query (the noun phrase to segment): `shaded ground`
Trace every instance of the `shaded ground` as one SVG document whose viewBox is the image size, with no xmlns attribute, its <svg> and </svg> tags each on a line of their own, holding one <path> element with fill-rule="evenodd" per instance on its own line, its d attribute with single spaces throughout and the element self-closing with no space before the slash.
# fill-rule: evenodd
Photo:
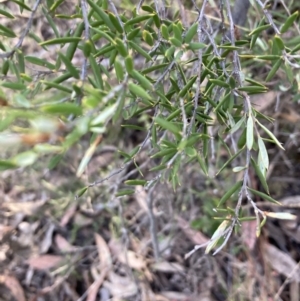
<svg viewBox="0 0 300 301">
<path fill-rule="evenodd" d="M 123 166 L 116 150 L 130 151 L 142 138 L 144 133 L 124 131 L 120 133 L 121 139 L 108 139 L 100 144 L 84 175 L 80 178 L 76 177 L 76 169 L 88 145 L 77 145 L 70 150 L 60 165 L 52 170 L 45 169 L 42 161 L 33 168 L 2 172 L 0 186 L 0 300 L 56 300 L 60 301 L 75 300 L 143 300 L 186 300 L 220 301 L 225 300 L 299 300 L 299 289 L 300 275 L 298 267 L 300 244 L 299 212 L 300 196 L 300 153 L 299 149 L 300 121 L 300 106 L 292 102 L 285 93 L 280 94 L 272 90 L 251 100 L 260 110 L 275 118 L 273 129 L 280 141 L 284 143 L 286 153 L 270 145 L 271 164 L 269 179 L 272 196 L 282 201 L 284 207 L 272 206 L 257 198 L 261 208 L 269 211 L 290 213 L 297 216 L 297 220 L 281 221 L 269 218 L 260 238 L 256 238 L 256 221 L 244 222 L 236 234 L 232 236 L 226 248 L 216 256 L 204 255 L 203 248 L 186 259 L 185 255 L 198 245 L 206 242 L 220 223 L 213 220 L 213 209 L 224 192 L 231 184 L 229 178 L 205 178 L 196 166 L 185 165 L 180 172 L 181 186 L 175 193 L 167 183 L 159 183 L 151 196 L 140 186 L 132 197 L 114 198 L 112 193 L 124 180 L 133 177 L 137 172 L 134 166 L 129 166 L 116 175 L 89 190 L 83 198 L 75 199 L 75 191 L 86 184 L 104 178 Z M 145 177 L 152 177 L 147 171 L 153 162 L 147 160 L 148 156 L 146 149 L 137 160 Z M 228 159 L 221 149 L 220 154 L 211 167 L 211 176 Z M 47 35 L 47 29 L 43 28 L 43 19 L 40 14 L 36 20 L 36 34 Z M 149 209 L 149 201 L 153 202 L 154 217 Z M 258 181 L 252 176 L 253 187 L 259 186 Z M 252 211 L 248 205 L 244 204 L 245 210 Z M 27 45 L 29 51 L 34 53 L 34 49 Z"/>
</svg>

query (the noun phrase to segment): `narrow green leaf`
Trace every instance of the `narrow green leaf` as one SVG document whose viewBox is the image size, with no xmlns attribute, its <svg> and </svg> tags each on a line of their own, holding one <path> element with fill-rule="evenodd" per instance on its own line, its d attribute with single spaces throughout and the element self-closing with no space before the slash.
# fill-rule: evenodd
<svg viewBox="0 0 300 301">
<path fill-rule="evenodd" d="M 76 194 L 76 198 L 78 198 L 82 196 L 88 189 L 88 186 L 81 188 Z"/>
<path fill-rule="evenodd" d="M 123 81 L 124 77 L 124 71 L 123 67 L 121 63 L 117 58 L 114 63 L 115 72 L 118 80 L 119 82 Z"/>
<path fill-rule="evenodd" d="M 196 22 L 191 26 L 190 27 L 186 33 L 184 37 L 184 42 L 186 43 L 190 43 L 194 37 L 197 32 L 198 24 L 198 22 Z"/>
<path fill-rule="evenodd" d="M 248 190 L 250 191 L 254 194 L 266 200 L 276 204 L 280 205 L 282 204 L 268 195 L 259 191 L 255 190 L 251 188 L 247 187 Z"/>
<path fill-rule="evenodd" d="M 147 59 L 151 61 L 152 61 L 152 59 L 150 55 L 138 45 L 132 41 L 129 41 L 130 46 L 140 54 Z"/>
<path fill-rule="evenodd" d="M 154 167 L 149 170 L 149 171 L 153 172 L 151 171 L 160 171 L 166 169 L 166 165 L 164 164 L 160 165 Z"/>
<path fill-rule="evenodd" d="M 269 159 L 267 151 L 264 143 L 261 137 L 259 135 L 258 140 L 258 145 L 261 156 L 263 162 L 264 168 L 268 170 L 269 166 Z"/>
<path fill-rule="evenodd" d="M 128 55 L 125 59 L 125 66 L 126 70 L 130 75 L 133 72 L 134 68 L 134 64 L 132 56 Z"/>
<path fill-rule="evenodd" d="M 161 69 L 169 65 L 169 63 L 162 63 L 164 64 L 154 65 L 149 67 L 142 70 L 141 73 L 143 74 L 147 74 L 154 71 Z"/>
<path fill-rule="evenodd" d="M 216 79 L 211 79 L 209 80 L 212 84 L 217 85 L 221 87 L 228 88 L 226 89 L 230 88 L 230 85 L 224 81 Z"/>
<path fill-rule="evenodd" d="M 257 56 L 253 56 L 257 59 L 264 60 L 271 60 L 271 61 L 280 59 L 280 56 L 278 55 L 259 55 Z"/>
<path fill-rule="evenodd" d="M 243 181 L 239 181 L 236 183 L 228 190 L 227 191 L 220 200 L 217 207 L 219 207 L 225 202 L 240 188 L 241 188 L 242 182 Z"/>
<path fill-rule="evenodd" d="M 150 14 L 146 15 L 140 15 L 130 20 L 125 23 L 125 28 L 131 26 L 129 25 L 133 25 L 149 19 L 153 17 L 155 15 L 153 14 Z"/>
<path fill-rule="evenodd" d="M 266 179 L 266 178 L 256 163 L 252 157 L 251 158 L 251 163 L 255 171 L 255 172 L 257 175 L 265 191 L 269 194 L 269 190 L 268 185 Z"/>
<path fill-rule="evenodd" d="M 0 14 L 6 16 L 7 18 L 14 19 L 15 17 L 7 11 L 5 10 L 0 9 Z"/>
<path fill-rule="evenodd" d="M 230 133 L 232 134 L 236 132 L 242 125 L 245 121 L 246 119 L 246 117 L 244 116 L 231 128 Z"/>
<path fill-rule="evenodd" d="M 246 168 L 247 170 L 247 166 L 238 166 L 236 167 L 235 167 L 231 170 L 235 173 L 245 170 Z"/>
<path fill-rule="evenodd" d="M 90 64 L 92 68 L 93 74 L 94 74 L 96 87 L 100 89 L 103 89 L 104 85 L 103 83 L 102 74 L 100 69 L 97 63 L 95 58 L 92 56 L 90 56 L 89 59 Z"/>
<path fill-rule="evenodd" d="M 18 166 L 21 167 L 25 167 L 33 164 L 38 158 L 38 154 L 33 151 L 28 151 L 20 153 L 13 158 L 12 161 L 14 163 Z"/>
<path fill-rule="evenodd" d="M 58 54 L 63 63 L 65 64 L 66 68 L 69 72 L 74 78 L 78 79 L 80 78 L 78 70 L 75 68 L 65 55 L 60 52 Z"/>
<path fill-rule="evenodd" d="M 130 92 L 131 92 L 137 96 L 143 98 L 141 99 L 152 100 L 151 96 L 141 87 L 133 83 L 129 83 L 128 85 Z"/>
<path fill-rule="evenodd" d="M 28 87 L 26 85 L 22 83 L 12 82 L 3 82 L 2 81 L 1 86 L 11 89 L 16 90 L 24 90 Z"/>
<path fill-rule="evenodd" d="M 192 42 L 188 44 L 188 49 L 195 50 L 199 50 L 204 48 L 208 45 L 206 45 L 202 43 L 196 42 L 194 43 Z"/>
<path fill-rule="evenodd" d="M 4 60 L 2 67 L 2 74 L 6 76 L 9 70 L 9 60 Z"/>
<path fill-rule="evenodd" d="M 94 126 L 99 124 L 106 123 L 113 115 L 115 113 L 116 107 L 117 104 L 115 102 L 114 104 L 106 108 L 96 117 L 91 121 L 91 125 Z"/>
<path fill-rule="evenodd" d="M 242 86 L 244 87 L 239 87 L 238 89 L 239 91 L 243 91 L 245 92 L 254 94 L 254 93 L 258 94 L 263 93 L 268 91 L 268 89 L 263 87 L 257 86 Z"/>
<path fill-rule="evenodd" d="M 70 94 L 72 93 L 72 89 L 69 88 L 65 86 L 63 86 L 54 82 L 47 81 L 43 80 L 39 81 L 49 88 L 54 88 L 64 92 L 66 92 Z"/>
<path fill-rule="evenodd" d="M 87 0 L 88 3 L 91 7 L 105 24 L 106 25 L 107 25 L 110 30 L 114 31 L 115 29 L 115 28 L 106 12 L 102 10 L 102 8 L 93 0 Z"/>
<path fill-rule="evenodd" d="M 216 246 L 218 242 L 223 236 L 224 231 L 225 231 L 228 226 L 230 222 L 229 220 L 224 220 L 219 226 L 215 232 L 210 240 L 210 241 L 205 250 L 205 254 L 207 254 Z"/>
<path fill-rule="evenodd" d="M 49 170 L 51 170 L 56 167 L 58 163 L 62 160 L 63 156 L 63 154 L 60 154 L 53 156 L 50 160 L 48 164 L 48 166 Z"/>
<path fill-rule="evenodd" d="M 135 190 L 129 189 L 121 189 L 123 190 L 119 190 L 115 195 L 117 197 L 129 195 L 131 195 L 135 193 Z"/>
<path fill-rule="evenodd" d="M 85 41 L 82 47 L 82 50 L 85 57 L 88 58 L 92 52 L 93 50 L 93 45 L 92 41 L 88 40 L 86 41 Z"/>
<path fill-rule="evenodd" d="M 162 24 L 161 28 L 161 32 L 164 39 L 167 40 L 169 39 L 169 35 L 168 28 L 165 24 Z"/>
<path fill-rule="evenodd" d="M 280 30 L 281 33 L 285 33 L 293 24 L 294 22 L 297 18 L 299 14 L 299 11 L 296 11 L 296 12 L 289 16 L 285 22 L 282 26 Z"/>
<path fill-rule="evenodd" d="M 268 88 L 264 85 L 261 83 L 256 81 L 251 78 L 247 78 L 246 76 L 245 81 L 250 83 L 254 86 L 257 86 L 262 87 L 267 90 Z"/>
<path fill-rule="evenodd" d="M 146 30 L 143 30 L 142 33 L 143 40 L 150 46 L 153 46 L 154 44 L 153 38 L 150 32 Z"/>
<path fill-rule="evenodd" d="M 163 118 L 157 117 L 155 119 L 155 123 L 162 127 L 162 128 L 167 130 L 171 132 L 177 136 L 180 137 L 181 135 L 180 131 L 182 130 L 174 123 L 168 121 Z"/>
<path fill-rule="evenodd" d="M 46 60 L 45 59 L 41 59 L 35 56 L 25 56 L 24 59 L 29 62 L 36 65 L 46 67 L 50 69 L 50 70 L 54 70 L 55 69 L 55 65 L 54 65 L 50 63 Z"/>
<path fill-rule="evenodd" d="M 58 30 L 51 16 L 51 14 L 49 14 L 47 10 L 43 7 L 42 6 L 42 11 L 48 22 L 48 23 L 52 29 L 57 39 L 60 35 Z"/>
<path fill-rule="evenodd" d="M 41 43 L 38 44 L 41 46 L 53 45 L 60 44 L 64 44 L 68 43 L 77 42 L 77 43 L 81 41 L 82 39 L 79 37 L 60 37 L 62 38 L 57 38 L 45 41 Z"/>
<path fill-rule="evenodd" d="M 142 74 L 135 70 L 133 70 L 130 74 L 133 78 L 137 80 L 139 83 L 144 89 L 152 91 L 153 90 L 153 86 L 151 82 L 144 76 Z"/>
<path fill-rule="evenodd" d="M 218 46 L 218 48 L 223 49 L 230 50 L 230 51 L 243 49 L 242 47 L 234 46 L 230 44 L 231 45 L 222 45 Z"/>
<path fill-rule="evenodd" d="M 285 69 L 287 76 L 288 79 L 291 84 L 293 83 L 294 79 L 294 73 L 290 65 L 286 60 L 285 62 Z"/>
<path fill-rule="evenodd" d="M 198 153 L 197 158 L 197 160 L 202 170 L 206 176 L 208 176 L 208 172 L 206 163 L 204 158 L 202 158 Z"/>
<path fill-rule="evenodd" d="M 64 1 L 65 0 L 58 0 L 54 2 L 51 6 L 49 10 L 50 12 L 54 12 Z"/>
<path fill-rule="evenodd" d="M 262 25 L 256 28 L 251 32 L 250 31 L 249 36 L 254 36 L 252 35 L 258 34 L 265 30 L 270 28 L 272 26 L 269 24 L 265 24 L 267 25 Z"/>
<path fill-rule="evenodd" d="M 114 40 L 110 35 L 110 34 L 106 32 L 95 27 L 93 29 L 97 34 L 92 37 L 92 39 L 95 43 L 96 42 L 101 38 L 104 38 L 109 41 L 113 46 L 114 44 L 114 49 L 116 44 Z"/>
<path fill-rule="evenodd" d="M 283 150 L 284 150 L 283 146 L 281 144 L 277 139 L 274 134 L 270 131 L 256 119 L 256 121 L 259 125 L 268 135 L 277 146 L 278 146 Z"/>
<path fill-rule="evenodd" d="M 139 26 L 138 28 L 136 28 L 130 31 L 127 35 L 127 40 L 133 40 L 137 35 L 141 33 L 141 30 Z"/>
<path fill-rule="evenodd" d="M 168 148 L 161 150 L 156 153 L 150 157 L 153 158 L 164 157 L 168 156 L 168 155 L 173 157 L 177 152 L 177 149 L 171 148 Z"/>
<path fill-rule="evenodd" d="M 32 11 L 31 8 L 26 5 L 23 1 L 17 0 L 10 0 L 15 3 L 20 7 L 20 11 L 22 12 L 21 8 L 26 10 L 28 11 Z"/>
<path fill-rule="evenodd" d="M 77 178 L 81 176 L 88 165 L 97 148 L 97 147 L 101 140 L 101 136 L 97 136 L 86 151 L 78 167 L 76 174 Z"/>
<path fill-rule="evenodd" d="M 266 78 L 266 82 L 272 79 L 274 75 L 275 75 L 277 71 L 280 67 L 283 61 L 284 60 L 280 59 L 279 60 L 275 62 L 275 63 L 268 74 Z"/>
<path fill-rule="evenodd" d="M 116 43 L 116 47 L 118 51 L 121 55 L 121 56 L 126 57 L 128 54 L 127 47 L 126 49 L 126 44 L 124 44 L 124 41 L 120 40 L 122 39 L 116 38 L 115 41 Z"/>
<path fill-rule="evenodd" d="M 241 149 L 245 146 L 247 139 L 247 127 L 245 127 L 242 132 L 241 136 L 239 138 L 237 145 L 239 149 Z"/>
<path fill-rule="evenodd" d="M 229 164 L 237 157 L 238 157 L 243 150 L 244 149 L 240 149 L 240 150 L 229 159 L 228 159 L 222 167 L 217 173 L 216 176 L 222 172 L 225 167 Z"/>
<path fill-rule="evenodd" d="M 144 186 L 147 182 L 146 180 L 128 180 L 124 182 L 124 184 L 132 186 L 140 185 Z"/>
<path fill-rule="evenodd" d="M 113 14 L 110 12 L 109 11 L 108 15 L 111 22 L 116 29 L 119 33 L 123 33 L 123 29 L 121 24 L 119 23 L 119 19 Z"/>
<path fill-rule="evenodd" d="M 192 87 L 195 82 L 197 78 L 197 76 L 193 76 L 188 82 L 181 90 L 178 95 L 178 98 L 181 98 L 185 97 L 185 96 L 190 88 Z"/>
<path fill-rule="evenodd" d="M 228 100 L 229 102 L 232 93 L 230 90 L 223 98 L 223 99 L 219 101 L 218 105 L 214 108 L 214 111 L 218 111 L 222 105 L 223 106 Z"/>
<path fill-rule="evenodd" d="M 143 5 L 141 6 L 142 10 L 146 11 L 150 13 L 155 13 L 155 11 L 151 6 L 145 5 Z"/>
<path fill-rule="evenodd" d="M 125 99 L 126 94 L 124 92 L 120 92 L 122 93 L 118 96 L 117 105 L 117 107 L 114 115 L 113 116 L 113 123 L 116 124 L 119 119 L 119 118 L 121 114 L 124 109 Z"/>
<path fill-rule="evenodd" d="M 0 25 L 0 35 L 2 35 L 6 36 L 10 38 L 15 38 L 16 36 L 14 32 L 12 30 L 1 24 Z"/>
<path fill-rule="evenodd" d="M 0 160 L 0 171 L 8 170 L 9 169 L 13 169 L 18 167 L 18 165 L 15 165 L 17 164 L 11 161 L 5 160 Z"/>
<path fill-rule="evenodd" d="M 78 45 L 79 41 L 81 41 L 81 36 L 83 32 L 84 28 L 84 23 L 82 22 L 78 24 L 75 30 L 73 37 L 75 37 L 80 40 L 75 40 L 74 42 L 69 43 L 68 48 L 67 48 L 65 56 L 69 59 L 68 60 L 72 61 L 73 58 Z"/>
<path fill-rule="evenodd" d="M 291 51 L 290 53 L 293 54 L 300 50 L 300 43 L 294 47 Z"/>
<path fill-rule="evenodd" d="M 52 114 L 62 114 L 67 116 L 73 114 L 77 116 L 82 114 L 82 108 L 79 106 L 75 104 L 71 103 L 57 103 L 59 104 L 46 105 L 41 108 L 42 111 L 45 112 Z"/>
</svg>

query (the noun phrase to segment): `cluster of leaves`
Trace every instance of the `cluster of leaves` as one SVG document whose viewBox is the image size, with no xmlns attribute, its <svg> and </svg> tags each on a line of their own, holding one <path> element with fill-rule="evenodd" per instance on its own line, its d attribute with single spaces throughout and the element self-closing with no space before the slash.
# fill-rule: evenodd
<svg viewBox="0 0 300 301">
<path fill-rule="evenodd" d="M 224 25 L 228 21 L 230 31 L 217 34 L 219 26 L 213 25 L 202 10 L 194 7 L 198 13 L 191 24 L 183 24 L 179 11 L 156 11 L 154 4 L 143 5 L 130 12 L 120 13 L 111 0 L 82 1 L 72 16 L 55 13 L 63 1 L 48 0 L 41 8 L 55 37 L 44 42 L 30 30 L 30 23 L 39 5 L 38 0 L 32 10 L 21 1 L 14 1 L 19 5 L 20 11 L 27 10 L 31 12 L 31 20 L 18 42 L 12 49 L 6 41 L 17 36 L 10 28 L 0 25 L 0 35 L 5 38 L 0 41 L 2 71 L 1 82 L 1 145 L 18 149 L 18 155 L 3 159 L 0 163 L 1 170 L 30 166 L 46 155 L 51 157 L 48 168 L 54 168 L 74 144 L 89 137 L 91 142 L 77 170 L 77 175 L 81 176 L 104 135 L 114 127 L 125 126 L 129 128 L 145 131 L 145 140 L 129 153 L 119 151 L 125 158 L 124 165 L 133 162 L 139 170 L 135 159 L 142 149 L 147 149 L 150 158 L 160 163 L 150 170 L 154 178 L 146 180 L 140 172 L 140 179 L 125 181 L 129 188 L 116 190 L 116 196 L 123 196 L 134 192 L 131 185 L 144 185 L 146 189 L 151 189 L 159 179 L 170 181 L 175 190 L 179 183 L 178 171 L 183 164 L 195 162 L 206 176 L 209 172 L 211 144 L 217 139 L 228 153 L 229 160 L 219 168 L 218 174 L 236 160 L 244 163 L 233 168 L 233 173 L 242 173 L 242 179 L 228 189 L 219 202 L 218 207 L 223 207 L 229 199 L 237 195 L 236 208 L 217 209 L 225 214 L 224 220 L 214 235 L 207 251 L 211 250 L 221 236 L 229 237 L 235 225 L 247 217 L 242 217 L 241 201 L 245 196 L 254 207 L 258 224 L 257 235 L 266 218 L 265 213 L 257 208 L 251 197 L 256 195 L 270 202 L 277 202 L 270 196 L 266 178 L 269 162 L 266 142 L 273 143 L 282 148 L 281 144 L 262 120 L 273 121 L 255 109 L 251 103 L 251 95 L 268 91 L 266 85 L 242 72 L 242 66 L 266 61 L 270 68 L 263 82 L 269 82 L 281 68 L 285 70 L 291 86 L 297 85 L 292 69 L 298 66 L 299 43 L 297 39 L 287 45 L 280 36 L 294 24 L 299 12 L 290 15 L 279 30 L 265 8 L 260 7 L 266 14 L 245 39 L 238 40 L 229 5 L 224 15 L 228 15 L 228 20 L 219 20 Z M 55 63 L 23 52 L 21 48 L 25 35 L 45 51 L 57 50 Z M 54 21 L 58 19 L 76 20 L 76 28 L 60 34 Z M 262 185 L 264 193 L 251 188 L 248 173 L 250 168 L 254 169 Z M 271 27 L 277 34 L 269 39 L 269 46 L 260 36 Z M 77 193 L 78 198 L 90 188 L 102 182 L 101 179 L 86 186 Z M 146 120 L 143 127 L 130 123 L 135 118 Z M 7 18 L 14 18 L 13 13 L 1 8 L 0 13 Z M 81 66 L 73 64 L 75 52 L 81 56 Z M 38 73 L 32 73 L 29 64 L 41 69 Z M 226 137 L 232 137 L 229 144 Z"/>
</svg>

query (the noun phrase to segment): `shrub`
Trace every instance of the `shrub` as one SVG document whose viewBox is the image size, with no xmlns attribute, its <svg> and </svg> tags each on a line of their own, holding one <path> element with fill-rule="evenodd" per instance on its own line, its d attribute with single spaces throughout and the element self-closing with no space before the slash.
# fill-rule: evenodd
<svg viewBox="0 0 300 301">
<path fill-rule="evenodd" d="M 223 215 L 223 221 L 215 232 L 205 251 L 209 252 L 222 236 L 226 238 L 215 253 L 223 247 L 237 224 L 250 218 L 241 209 L 242 200 L 246 198 L 254 208 L 258 236 L 267 216 L 256 205 L 251 196 L 256 195 L 270 202 L 278 202 L 270 196 L 266 176 L 270 164 L 266 143 L 283 147 L 267 125 L 273 120 L 262 114 L 251 101 L 251 96 L 267 92 L 272 79 L 284 70 L 287 77 L 281 88 L 288 82 L 287 89 L 298 97 L 298 88 L 293 69 L 299 67 L 299 36 L 291 39 L 284 33 L 293 31 L 292 26 L 300 13 L 296 12 L 287 17 L 281 16 L 275 21 L 268 10 L 258 0 L 255 9 L 264 17 L 253 19 L 251 32 L 233 23 L 240 24 L 236 14 L 232 13 L 229 1 L 225 1 L 219 18 L 211 17 L 204 4 L 198 8 L 194 2 L 194 12 L 172 7 L 172 1 L 165 7 L 157 8 L 155 4 L 138 5 L 132 9 L 120 9 L 111 1 L 82 0 L 70 14 L 60 13 L 61 1 L 48 0 L 43 6 L 38 0 L 31 9 L 21 1 L 12 2 L 11 8 L 1 8 L 2 19 L 7 21 L 0 28 L 0 34 L 3 38 L 0 43 L 2 72 L 1 81 L 1 146 L 10 150 L 4 152 L 0 165 L 1 170 L 28 167 L 47 158 L 49 170 L 55 168 L 74 145 L 89 141 L 84 155 L 77 169 L 77 176 L 81 177 L 99 144 L 106 140 L 110 133 L 119 133 L 121 140 L 125 129 L 141 131 L 145 134 L 143 140 L 128 153 L 120 150 L 124 163 L 117 171 L 74 192 L 77 198 L 131 164 L 135 164 L 136 171 L 140 170 L 136 159 L 142 150 L 146 150 L 152 165 L 146 180 L 141 171 L 138 177 L 118 184 L 114 192 L 115 197 L 133 194 L 135 185 L 142 185 L 147 190 L 152 191 L 158 181 L 170 181 L 174 189 L 180 184 L 178 171 L 183 164 L 199 164 L 199 172 L 209 176 L 215 150 L 215 144 L 221 145 L 220 149 L 227 152 L 228 159 L 219 169 L 217 175 L 233 164 L 232 176 L 239 180 L 226 191 L 219 201 L 217 211 Z M 45 17 L 44 22 L 51 37 L 44 40 L 33 31 L 33 22 L 40 9 Z M 14 17 L 16 8 L 23 14 L 29 14 L 29 20 L 20 34 L 15 32 Z M 261 183 L 262 192 L 252 188 L 249 176 L 249 169 L 254 170 Z M 37 50 L 39 55 L 26 51 L 25 44 Z M 60 22 L 71 25 L 71 29 L 59 27 Z"/>
</svg>

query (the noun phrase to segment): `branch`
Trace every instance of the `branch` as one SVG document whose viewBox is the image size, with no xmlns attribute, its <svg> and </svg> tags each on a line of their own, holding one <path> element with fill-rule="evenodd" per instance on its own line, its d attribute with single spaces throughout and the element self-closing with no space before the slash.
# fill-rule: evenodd
<svg viewBox="0 0 300 301">
<path fill-rule="evenodd" d="M 25 38 L 29 32 L 32 25 L 33 19 L 41 0 L 36 0 L 35 4 L 34 5 L 29 19 L 25 29 L 18 41 L 11 51 L 5 53 L 1 53 L 0 56 L 0 58 L 8 58 L 14 55 L 14 54 L 22 45 Z"/>
</svg>

